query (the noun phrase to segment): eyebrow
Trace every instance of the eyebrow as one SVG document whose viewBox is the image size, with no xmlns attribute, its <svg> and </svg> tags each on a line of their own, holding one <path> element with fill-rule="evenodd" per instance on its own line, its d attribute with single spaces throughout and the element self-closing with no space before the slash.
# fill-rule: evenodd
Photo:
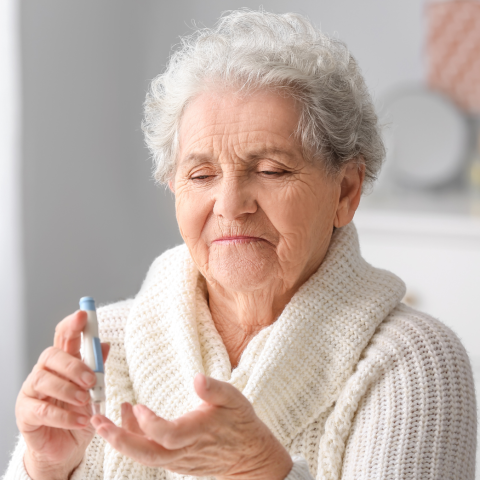
<svg viewBox="0 0 480 480">
<path fill-rule="evenodd" d="M 271 156 L 279 156 L 286 157 L 289 159 L 294 159 L 295 155 L 283 149 L 275 147 L 271 147 L 269 148 L 263 148 L 250 151 L 246 154 L 245 158 L 241 159 L 242 162 L 247 163 L 263 158 Z M 212 156 L 208 154 L 192 152 L 182 159 L 180 162 L 182 165 L 199 163 L 212 161 Z"/>
</svg>

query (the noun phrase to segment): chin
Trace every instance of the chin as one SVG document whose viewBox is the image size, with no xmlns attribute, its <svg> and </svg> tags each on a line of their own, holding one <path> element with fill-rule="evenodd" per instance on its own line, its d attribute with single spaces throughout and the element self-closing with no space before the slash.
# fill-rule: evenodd
<svg viewBox="0 0 480 480">
<path fill-rule="evenodd" d="M 230 247 L 226 248 L 222 247 L 220 248 L 211 248 L 209 259 L 209 276 L 217 283 L 226 289 L 241 292 L 252 292 L 267 287 L 276 278 L 277 257 L 270 249 L 244 248 Z"/>
</svg>

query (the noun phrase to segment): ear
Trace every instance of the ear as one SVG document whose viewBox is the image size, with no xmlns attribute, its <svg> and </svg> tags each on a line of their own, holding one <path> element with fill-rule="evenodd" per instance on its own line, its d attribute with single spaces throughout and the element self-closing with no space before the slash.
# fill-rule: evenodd
<svg viewBox="0 0 480 480">
<path fill-rule="evenodd" d="M 175 194 L 175 187 L 174 182 L 175 181 L 171 180 L 168 182 L 168 186 L 172 193 Z"/>
<path fill-rule="evenodd" d="M 334 226 L 338 228 L 342 227 L 350 223 L 353 218 L 360 201 L 365 174 L 365 165 L 362 160 L 360 163 L 358 159 L 354 159 L 342 169 L 339 177 L 340 183 L 340 196 L 336 214 L 334 221 Z"/>
</svg>

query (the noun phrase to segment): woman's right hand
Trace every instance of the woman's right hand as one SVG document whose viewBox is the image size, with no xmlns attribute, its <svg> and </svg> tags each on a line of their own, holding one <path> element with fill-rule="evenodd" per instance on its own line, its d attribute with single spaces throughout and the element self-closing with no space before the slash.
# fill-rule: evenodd
<svg viewBox="0 0 480 480">
<path fill-rule="evenodd" d="M 35 480 L 67 480 L 72 472 L 80 463 L 95 431 L 90 422 L 91 415 L 89 390 L 96 382 L 95 374 L 81 359 L 80 353 L 81 341 L 81 334 L 87 322 L 87 313 L 80 310 L 60 321 L 55 330 L 54 345 L 43 351 L 38 361 L 24 383 L 17 398 L 16 407 L 16 418 L 18 427 L 25 440 L 27 447 L 24 459 L 25 468 L 30 477 Z M 102 344 L 104 360 L 108 356 L 109 344 Z"/>
</svg>

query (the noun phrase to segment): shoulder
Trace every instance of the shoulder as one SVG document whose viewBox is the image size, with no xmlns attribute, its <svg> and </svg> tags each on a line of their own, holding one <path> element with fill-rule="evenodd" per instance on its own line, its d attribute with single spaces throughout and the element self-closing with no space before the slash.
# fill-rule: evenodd
<svg viewBox="0 0 480 480">
<path fill-rule="evenodd" d="M 393 478 L 458 478 L 473 479 L 476 447 L 476 416 L 475 393 L 472 372 L 468 356 L 458 337 L 446 325 L 426 314 L 401 304 L 380 325 L 364 353 L 360 363 L 375 365 L 378 374 L 374 376 L 359 400 L 345 454 L 344 478 L 386 478 L 389 471 L 395 471 Z"/>
<path fill-rule="evenodd" d="M 471 379 L 471 369 L 469 359 L 464 347 L 455 333 L 440 321 L 425 313 L 416 310 L 404 304 L 400 303 L 380 325 L 372 339 L 370 348 L 383 350 L 396 361 L 402 359 L 418 366 L 427 367 L 433 371 L 457 372 Z M 368 347 L 365 353 L 368 355 Z"/>
<path fill-rule="evenodd" d="M 434 397 L 446 408 L 450 405 L 463 406 L 465 414 L 475 412 L 475 391 L 472 370 L 468 354 L 456 334 L 448 327 L 438 320 L 403 304 L 399 304 L 378 328 L 364 354 L 365 358 L 374 356 L 385 359 L 384 373 L 378 380 L 381 384 L 387 377 L 397 382 L 390 386 L 399 389 L 408 386 L 407 392 L 413 400 L 415 395 Z M 401 395 L 407 394 L 401 391 Z"/>
</svg>

